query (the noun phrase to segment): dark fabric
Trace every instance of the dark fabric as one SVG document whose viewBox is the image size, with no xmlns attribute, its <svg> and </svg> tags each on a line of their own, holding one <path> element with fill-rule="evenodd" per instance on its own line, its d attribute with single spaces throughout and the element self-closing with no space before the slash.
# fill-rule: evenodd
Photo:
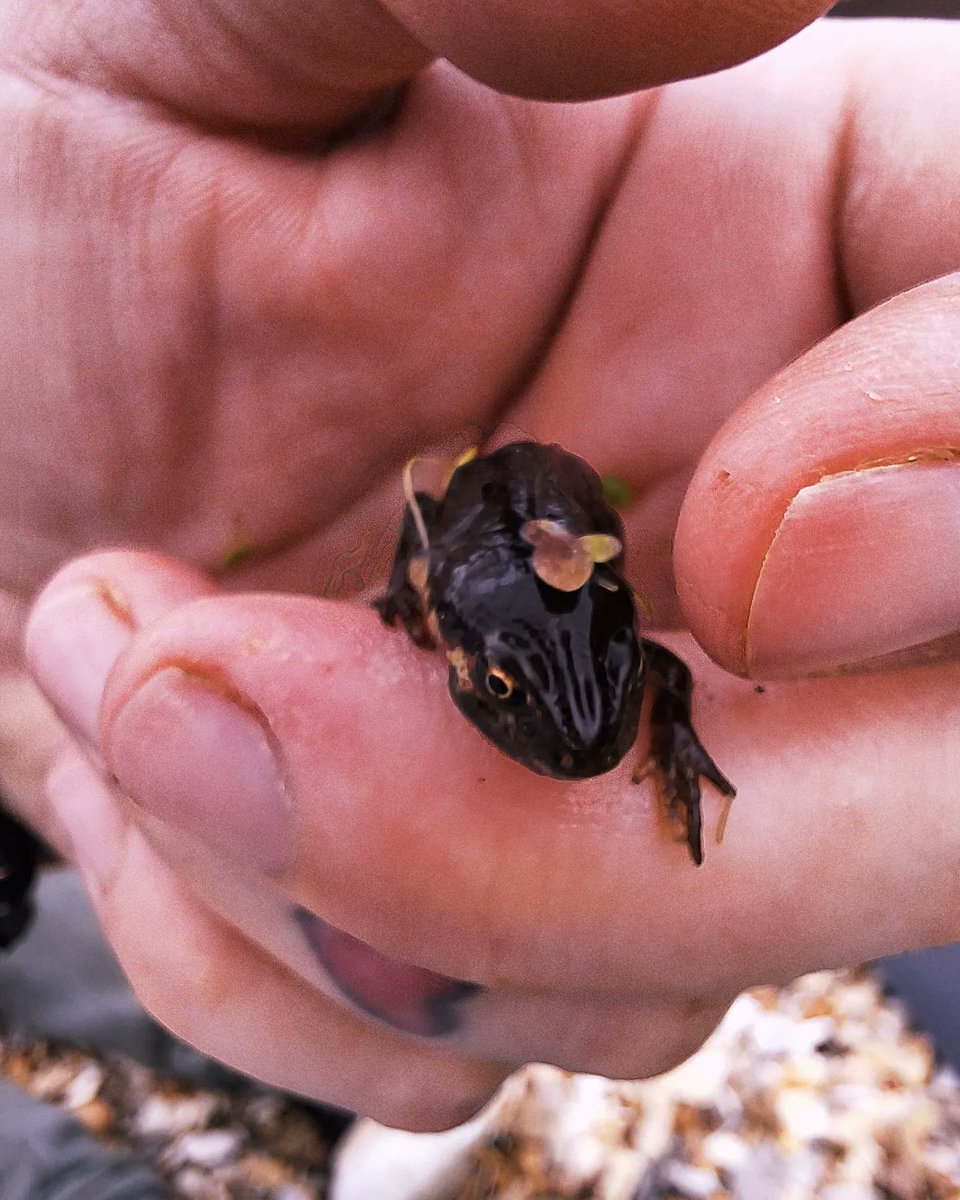
<svg viewBox="0 0 960 1200">
<path fill-rule="evenodd" d="M 960 16 L 960 0 L 840 0 L 831 11 L 831 15 L 847 17 L 872 16 L 954 18 Z"/>
<path fill-rule="evenodd" d="M 43 872 L 36 896 L 36 918 L 26 937 L 0 958 L 0 1023 L 15 1032 L 123 1053 L 158 1071 L 202 1086 L 229 1087 L 238 1081 L 236 1074 L 204 1057 L 172 1036 L 147 1014 L 136 999 L 100 931 L 85 892 L 76 873 L 66 868 Z"/>
<path fill-rule="evenodd" d="M 0 800 L 0 951 L 6 949 L 22 936 L 32 917 L 33 909 L 30 894 L 40 853 L 40 843 L 3 805 Z"/>
<path fill-rule="evenodd" d="M 948 946 L 908 953 L 873 964 L 885 984 L 905 1005 L 914 1024 L 931 1038 L 942 1061 L 949 1062 L 954 1069 L 960 1071 L 960 943 Z"/>
<path fill-rule="evenodd" d="M 165 1200 L 172 1194 L 160 1178 L 132 1158 L 109 1151 L 92 1138 L 80 1123 L 56 1107 L 36 1100 L 12 1084 L 0 1080 L 0 1200 Z"/>
</svg>

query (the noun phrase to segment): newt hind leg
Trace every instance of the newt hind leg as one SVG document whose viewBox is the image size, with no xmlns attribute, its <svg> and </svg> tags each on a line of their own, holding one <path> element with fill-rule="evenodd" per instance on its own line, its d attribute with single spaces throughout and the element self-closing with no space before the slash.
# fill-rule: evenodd
<svg viewBox="0 0 960 1200">
<path fill-rule="evenodd" d="M 405 510 L 401 534 L 386 592 L 372 602 L 384 622 L 393 626 L 399 618 L 412 641 L 421 648 L 434 649 L 437 643 L 428 608 L 427 583 L 428 548 L 424 547 L 412 513 L 408 506 Z M 417 493 L 422 513 L 429 514 L 435 502 L 428 496 Z"/>
<path fill-rule="evenodd" d="M 665 647 L 642 638 L 643 649 L 656 691 L 651 714 L 651 758 L 667 801 L 670 816 L 682 825 L 693 861 L 699 866 L 703 862 L 701 792 L 700 777 L 707 779 L 725 796 L 732 800 L 736 793 L 735 788 L 718 768 L 699 740 L 691 721 L 692 676 L 685 663 Z M 644 774 L 637 772 L 633 779 L 638 782 Z"/>
</svg>

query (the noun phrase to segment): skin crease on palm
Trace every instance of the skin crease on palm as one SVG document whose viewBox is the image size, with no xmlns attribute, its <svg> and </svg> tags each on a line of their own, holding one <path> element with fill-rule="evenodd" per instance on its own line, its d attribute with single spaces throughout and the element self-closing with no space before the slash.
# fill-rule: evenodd
<svg viewBox="0 0 960 1200">
<path fill-rule="evenodd" d="M 741 986 L 959 937 L 953 804 L 960 761 L 957 579 L 960 289 L 960 111 L 955 83 L 960 31 L 942 24 L 819 24 L 777 50 L 724 73 L 595 102 L 752 58 L 816 16 L 816 4 L 473 4 L 466 24 L 451 4 L 209 5 L 59 6 L 21 0 L 1 17 L 4 254 L 0 379 L 7 408 L 0 489 L 7 668 L 3 685 L 3 779 L 17 806 L 80 863 L 108 935 L 145 1005 L 183 1037 L 253 1075 L 412 1128 L 434 1128 L 469 1116 L 513 1065 L 533 1057 L 622 1076 L 659 1072 L 695 1049 Z M 487 747 L 446 696 L 445 669 L 355 601 L 384 579 L 400 510 L 400 468 L 411 454 L 521 436 L 558 441 L 629 484 L 628 571 L 657 624 L 690 628 L 665 638 L 694 668 L 696 727 L 738 792 L 722 846 L 713 843 L 720 798 L 706 794 L 706 865 L 695 871 L 658 816 L 653 785 L 629 786 L 630 762 L 601 779 L 568 785 L 536 777 Z M 357 1014 L 315 964 L 289 914 L 293 902 L 401 962 L 483 985 L 448 1038 L 415 1039 Z M 228 798 L 248 786 L 214 715 L 224 703 L 254 723 L 282 764 L 283 799 L 246 825 L 190 809 L 192 763 L 203 762 Z M 27 608 L 52 573 L 58 574 L 35 607 L 26 643 L 34 676 L 68 724 L 67 737 L 24 683 L 19 649 Z M 384 88 L 378 120 L 336 134 Z"/>
</svg>

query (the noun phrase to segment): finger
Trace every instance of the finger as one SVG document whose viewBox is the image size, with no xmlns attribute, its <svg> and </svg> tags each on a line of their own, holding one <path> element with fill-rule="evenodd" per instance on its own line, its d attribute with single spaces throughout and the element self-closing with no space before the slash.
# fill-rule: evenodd
<svg viewBox="0 0 960 1200">
<path fill-rule="evenodd" d="M 26 635 L 35 654 L 35 681 L 31 681 L 22 666 L 22 634 L 17 634 L 15 646 L 21 678 L 6 682 L 0 692 L 14 734 L 12 784 L 11 795 L 31 822 L 51 844 L 64 851 L 63 834 L 48 806 L 43 781 L 69 734 L 80 740 L 90 755 L 99 755 L 98 714 L 103 685 L 117 654 L 137 629 L 175 605 L 215 591 L 213 583 L 193 569 L 154 554 L 142 556 L 159 567 L 154 586 L 145 586 L 142 573 L 119 571 L 120 565 L 139 557 L 125 552 L 105 552 L 78 559 L 63 568 L 34 629 L 40 636 Z M 35 682 L 46 688 L 46 699 L 37 690 Z M 55 698 L 56 713 L 46 701 Z"/>
<path fill-rule="evenodd" d="M 681 622 L 674 592 L 673 543 L 677 517 L 694 467 L 722 422 L 745 398 L 847 320 L 893 295 L 960 267 L 960 208 L 954 203 L 960 154 L 960 91 L 955 85 L 960 29 L 958 23 L 825 21 L 769 54 L 736 70 L 664 90 L 645 117 L 562 321 L 531 384 L 509 418 L 531 437 L 559 441 L 623 484 L 629 572 L 658 624 Z M 783 459 L 777 428 L 770 423 L 770 461 Z M 893 80 L 911 79 L 909 105 Z"/>
<path fill-rule="evenodd" d="M 207 752 L 219 778 L 213 825 L 196 837 L 125 804 L 91 774 L 90 766 L 75 754 L 65 756 L 50 778 L 58 844 L 85 869 L 95 891 L 101 879 L 108 892 L 133 821 L 155 855 L 189 885 L 192 896 L 205 912 L 218 914 L 258 949 L 336 1005 L 402 1033 L 428 1039 L 444 1038 L 447 1045 L 472 1058 L 516 1065 L 529 1060 L 548 1061 L 566 1068 L 620 1075 L 648 1075 L 668 1068 L 691 1052 L 719 1020 L 726 1001 L 646 1005 L 625 997 L 607 1001 L 525 991 L 479 988 L 382 955 L 294 904 L 263 877 L 213 849 L 242 798 L 235 782 L 247 771 L 241 746 L 222 737 L 210 741 Z M 42 667 L 46 687 L 74 729 L 96 754 L 100 691 L 110 663 L 139 628 L 193 596 L 213 593 L 208 580 L 173 561 L 144 553 L 108 552 L 82 558 L 61 571 L 43 592 L 30 624 L 31 659 Z M 242 834 L 264 848 L 283 813 Z M 145 901 L 124 897 L 113 904 L 142 908 Z M 176 790 L 179 772 L 173 767 L 164 787 Z M 141 987 L 159 987 L 140 971 Z M 141 887 L 151 888 L 151 878 L 143 877 Z M 79 671 L 82 687 L 72 680 Z"/>
<path fill-rule="evenodd" d="M 347 1013 L 204 909 L 169 866 L 159 857 L 94 770 L 74 751 L 56 766 L 49 780 L 51 802 L 71 831 L 73 852 L 82 868 L 104 929 L 141 1002 L 164 1026 L 205 1053 L 269 1084 L 411 1129 L 436 1129 L 459 1123 L 476 1113 L 505 1075 L 504 1069 L 462 1060 L 439 1048 L 420 1046 Z"/>
<path fill-rule="evenodd" d="M 387 6 L 422 43 L 484 83 L 514 94 L 552 99 L 583 99 L 629 91 L 731 66 L 783 41 L 830 7 L 816 0 L 795 0 L 759 6 L 747 0 L 712 0 L 708 2 L 620 4 L 612 0 L 566 0 L 546 6 L 534 0 L 500 0 L 467 6 L 446 0 L 425 4 L 417 0 L 387 0 Z"/>
<path fill-rule="evenodd" d="M 960 406 L 960 371 L 955 350 L 960 333 L 960 276 L 952 276 L 893 299 L 845 327 L 769 382 L 727 423 L 701 463 L 687 495 L 676 538 L 677 587 L 692 629 L 711 654 L 730 669 L 760 677 L 782 678 L 882 662 L 921 663 L 960 655 Z"/>
<path fill-rule="evenodd" d="M 100 552 L 71 561 L 57 573 L 35 603 L 27 629 L 25 644 L 31 672 L 70 730 L 95 752 L 99 750 L 99 707 L 106 679 L 116 659 L 135 633 L 180 604 L 218 591 L 212 581 L 195 569 L 161 555 L 119 550 Z"/>
<path fill-rule="evenodd" d="M 646 1077 L 672 1067 L 695 1049 L 718 1023 L 732 995 L 649 1003 L 626 994 L 610 998 L 481 985 L 433 972 L 377 950 L 298 905 L 256 872 L 177 828 L 132 809 L 152 845 L 211 910 L 333 1002 L 393 1030 L 422 1039 L 442 1039 L 452 1052 L 516 1067 L 528 1061 L 543 1061 L 569 1070 L 625 1077 Z M 381 907 L 394 899 L 386 890 L 380 896 Z M 410 911 L 406 920 L 418 924 L 421 914 Z M 311 869 L 324 871 L 320 860 Z"/>
<path fill-rule="evenodd" d="M 623 5 L 599 0 L 587 5 L 571 0 L 545 7 L 527 0 L 493 0 L 465 7 L 440 0 L 425 4 L 407 0 L 328 0 L 323 4 L 275 6 L 251 0 L 227 8 L 213 0 L 183 8 L 142 3 L 117 8 L 101 0 L 89 0 L 63 14 L 38 0 L 27 0 L 19 22 L 0 33 L 12 58 L 111 91 L 122 91 L 217 125 L 333 128 L 369 106 L 372 96 L 418 72 L 434 55 L 447 58 L 480 81 L 512 93 L 556 99 L 588 98 L 624 92 L 733 65 L 786 39 L 825 10 L 824 0 L 787 0 L 759 7 L 750 0 L 713 0 L 703 3 Z"/>
<path fill-rule="evenodd" d="M 333 0 L 318 4 L 269 5 L 252 0 L 228 6 L 215 0 L 183 6 L 139 2 L 118 8 L 103 0 L 85 0 L 68 12 L 35 0 L 24 0 L 19 21 L 0 27 L 0 43 L 9 59 L 29 70 L 39 67 L 67 80 L 162 106 L 214 127 L 320 133 L 338 128 L 368 109 L 377 95 L 415 74 L 432 56 L 377 0 Z"/>
<path fill-rule="evenodd" d="M 111 675 L 103 713 L 108 762 L 135 803 L 249 868 L 273 877 L 294 901 L 383 954 L 448 977 L 502 989 L 628 994 L 648 1000 L 727 994 L 748 982 L 892 951 L 956 931 L 956 909 L 948 897 L 960 835 L 950 817 L 958 670 L 812 682 L 760 694 L 682 646 L 695 678 L 694 717 L 703 743 L 739 790 L 722 847 L 711 846 L 723 801 L 712 792 L 704 797 L 706 864 L 698 871 L 660 826 L 654 781 L 630 785 L 630 762 L 595 780 L 567 784 L 533 775 L 496 752 L 457 713 L 446 694 L 445 665 L 379 625 L 372 613 L 304 598 L 260 596 L 204 600 L 178 610 L 135 640 Z M 816 863 L 816 903 L 811 895 L 810 864 Z"/>
</svg>

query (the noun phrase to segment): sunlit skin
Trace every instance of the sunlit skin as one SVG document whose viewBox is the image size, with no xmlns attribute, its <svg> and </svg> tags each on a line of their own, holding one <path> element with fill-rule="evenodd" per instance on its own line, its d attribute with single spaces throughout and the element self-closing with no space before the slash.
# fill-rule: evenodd
<svg viewBox="0 0 960 1200">
<path fill-rule="evenodd" d="M 246 1072 L 409 1128 L 435 1128 L 469 1116 L 514 1064 L 533 1058 L 620 1076 L 658 1072 L 696 1048 L 740 987 L 960 936 L 958 862 L 960 427 L 960 129 L 960 30 L 940 24 L 823 24 L 733 71 L 593 102 L 751 58 L 812 20 L 818 4 L 488 3 L 354 3 L 120 6 L 19 0 L 0 16 L 0 216 L 2 220 L 0 554 L 6 658 L 0 767 L 15 805 L 80 864 L 108 937 L 147 1007 L 182 1036 Z M 704 798 L 706 862 L 698 871 L 658 815 L 653 780 L 633 788 L 629 763 L 592 781 L 542 779 L 488 746 L 449 702 L 446 662 L 386 628 L 364 601 L 386 581 L 408 457 L 523 437 L 559 442 L 627 485 L 627 576 L 696 677 L 696 729 L 738 791 L 721 846 L 714 842 L 721 798 Z M 361 1013 L 291 914 L 306 911 L 374 949 Z M 445 977 L 475 985 L 435 1027 L 376 1015 L 393 968 L 429 998 Z M 21 638 L 30 605 L 29 670 L 64 721 L 54 723 L 23 677 Z"/>
</svg>

